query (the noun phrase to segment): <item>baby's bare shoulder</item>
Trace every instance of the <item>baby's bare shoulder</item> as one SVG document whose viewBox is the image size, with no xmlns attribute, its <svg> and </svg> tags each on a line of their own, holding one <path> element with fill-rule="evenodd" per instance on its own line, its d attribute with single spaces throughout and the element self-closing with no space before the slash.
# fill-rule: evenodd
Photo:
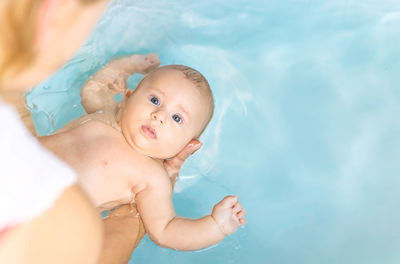
<svg viewBox="0 0 400 264">
<path fill-rule="evenodd" d="M 77 122 L 74 124 L 69 128 L 65 127 L 65 130 L 60 132 L 69 132 L 74 135 L 77 136 L 85 138 L 88 137 L 92 139 L 94 139 L 99 136 L 103 136 L 111 134 L 118 133 L 114 128 L 104 122 L 100 120 L 84 118 L 81 119 L 77 120 L 74 120 Z"/>
<path fill-rule="evenodd" d="M 162 164 L 152 159 L 147 157 L 147 159 L 137 163 L 134 169 L 136 172 L 137 178 L 142 185 L 140 185 L 147 188 L 145 189 L 157 189 L 172 188 L 172 184 L 167 172 Z"/>
<path fill-rule="evenodd" d="M 91 132 L 97 132 L 92 130 L 96 129 L 100 129 L 100 131 L 111 129 L 113 128 L 107 124 L 106 123 L 99 120 L 93 119 L 82 119 L 80 123 L 80 124 L 79 128 L 86 131 L 87 130 L 91 130 Z"/>
<path fill-rule="evenodd" d="M 84 131 L 93 127 L 107 126 L 106 122 L 103 121 L 103 115 L 95 113 L 96 114 L 91 114 L 85 115 L 71 121 L 65 125 L 65 126 L 58 130 L 54 133 L 52 134 L 58 134 L 71 131 L 75 132 L 79 131 L 80 132 Z"/>
</svg>

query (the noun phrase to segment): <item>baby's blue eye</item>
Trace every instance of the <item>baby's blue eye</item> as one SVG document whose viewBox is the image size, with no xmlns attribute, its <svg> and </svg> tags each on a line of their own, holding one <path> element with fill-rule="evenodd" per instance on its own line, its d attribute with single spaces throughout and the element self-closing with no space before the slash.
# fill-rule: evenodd
<svg viewBox="0 0 400 264">
<path fill-rule="evenodd" d="M 181 117 L 179 115 L 175 114 L 172 116 L 172 117 L 174 121 L 180 124 L 182 121 Z"/>
<path fill-rule="evenodd" d="M 160 104 L 158 98 L 153 96 L 150 98 L 150 101 L 155 105 L 159 105 Z"/>
</svg>

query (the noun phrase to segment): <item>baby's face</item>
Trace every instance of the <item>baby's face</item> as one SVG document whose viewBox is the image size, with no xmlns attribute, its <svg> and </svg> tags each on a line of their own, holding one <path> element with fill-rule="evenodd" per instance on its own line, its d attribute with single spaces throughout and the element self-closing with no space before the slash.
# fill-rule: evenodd
<svg viewBox="0 0 400 264">
<path fill-rule="evenodd" d="M 191 139 L 199 137 L 198 136 L 206 125 L 211 115 L 211 107 L 208 99 L 198 88 L 179 71 L 171 69 L 161 69 L 148 76 L 132 94 L 124 100 L 121 121 L 121 130 L 129 145 L 144 154 L 154 158 L 165 159 L 175 156 Z"/>
</svg>

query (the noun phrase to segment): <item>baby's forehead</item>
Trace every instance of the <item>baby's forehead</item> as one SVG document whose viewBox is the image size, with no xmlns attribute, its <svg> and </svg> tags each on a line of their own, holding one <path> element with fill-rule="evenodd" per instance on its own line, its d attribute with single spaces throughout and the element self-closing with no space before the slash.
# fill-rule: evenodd
<svg viewBox="0 0 400 264">
<path fill-rule="evenodd" d="M 212 109 L 214 105 L 212 92 L 209 86 L 207 81 L 202 74 L 197 71 L 182 65 L 169 65 L 158 68 L 150 73 L 142 80 L 151 85 L 145 85 L 150 88 L 154 86 L 160 87 L 162 89 L 167 83 L 173 86 L 178 86 L 180 94 L 186 91 L 193 96 L 196 96 L 197 101 L 200 101 L 206 105 L 203 106 L 209 105 Z M 191 93 L 194 89 L 195 93 Z"/>
<path fill-rule="evenodd" d="M 149 88 L 157 87 L 158 89 L 167 91 L 166 87 L 170 86 L 174 86 L 180 88 L 180 92 L 191 91 L 189 90 L 195 89 L 201 92 L 198 88 L 196 84 L 187 78 L 181 71 L 174 69 L 165 68 L 161 68 L 154 71 L 147 75 L 143 80 L 143 84 Z"/>
</svg>

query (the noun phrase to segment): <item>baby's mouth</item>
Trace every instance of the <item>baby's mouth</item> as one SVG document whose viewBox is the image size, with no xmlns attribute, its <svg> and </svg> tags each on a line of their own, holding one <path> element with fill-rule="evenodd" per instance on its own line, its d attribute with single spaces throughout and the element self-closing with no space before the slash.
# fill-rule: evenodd
<svg viewBox="0 0 400 264">
<path fill-rule="evenodd" d="M 157 139 L 157 136 L 155 131 L 152 127 L 143 125 L 142 127 L 141 125 L 141 129 L 144 134 L 148 137 L 152 139 Z"/>
</svg>

